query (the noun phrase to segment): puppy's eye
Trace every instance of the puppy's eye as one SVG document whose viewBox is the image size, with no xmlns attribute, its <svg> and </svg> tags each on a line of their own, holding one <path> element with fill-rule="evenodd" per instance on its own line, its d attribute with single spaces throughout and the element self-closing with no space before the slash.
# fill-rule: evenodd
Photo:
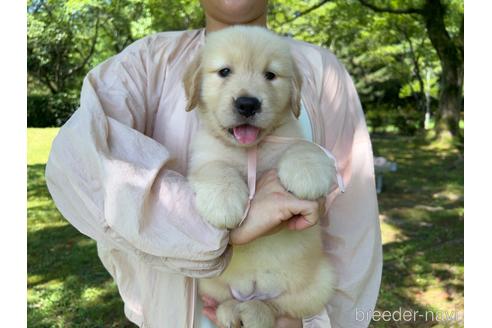
<svg viewBox="0 0 492 328">
<path fill-rule="evenodd" d="M 223 78 L 227 77 L 231 72 L 232 71 L 228 68 L 224 68 L 219 71 L 218 72 L 219 76 Z"/>
<path fill-rule="evenodd" d="M 276 76 L 274 73 L 270 72 L 266 72 L 265 74 L 265 78 L 268 80 L 273 80 L 277 77 Z"/>
</svg>

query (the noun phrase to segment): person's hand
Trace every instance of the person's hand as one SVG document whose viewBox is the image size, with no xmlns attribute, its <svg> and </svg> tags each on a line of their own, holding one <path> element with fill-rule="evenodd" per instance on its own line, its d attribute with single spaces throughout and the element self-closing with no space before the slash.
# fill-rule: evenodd
<svg viewBox="0 0 492 328">
<path fill-rule="evenodd" d="M 253 200 L 247 217 L 241 226 L 231 231 L 230 236 L 230 244 L 237 245 L 245 244 L 262 236 L 274 233 L 286 226 L 290 229 L 295 230 L 302 230 L 310 227 L 316 224 L 321 216 L 324 212 L 324 198 L 317 201 L 310 201 L 297 199 L 294 195 L 285 190 L 278 178 L 275 170 L 271 170 L 263 174 L 256 184 L 257 191 Z"/>
<path fill-rule="evenodd" d="M 204 305 L 202 312 L 203 314 L 219 328 L 225 328 L 220 325 L 217 320 L 216 314 L 216 310 L 218 305 L 217 301 L 205 295 L 201 297 Z M 298 319 L 291 318 L 286 316 L 276 318 L 275 328 L 302 328 L 303 324 L 302 325 L 302 320 Z"/>
</svg>

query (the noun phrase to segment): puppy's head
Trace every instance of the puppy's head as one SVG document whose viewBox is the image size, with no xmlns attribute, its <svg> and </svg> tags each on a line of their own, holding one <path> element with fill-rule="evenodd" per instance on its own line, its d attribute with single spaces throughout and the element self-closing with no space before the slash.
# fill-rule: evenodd
<svg viewBox="0 0 492 328">
<path fill-rule="evenodd" d="M 188 103 L 186 110 L 198 109 L 202 121 L 210 132 L 227 143 L 239 146 L 249 146 L 257 144 L 265 136 L 294 116 L 298 118 L 300 111 L 300 100 L 301 78 L 292 58 L 289 46 L 285 40 L 261 27 L 235 26 L 209 34 L 201 51 L 188 67 L 184 76 L 184 85 Z"/>
</svg>

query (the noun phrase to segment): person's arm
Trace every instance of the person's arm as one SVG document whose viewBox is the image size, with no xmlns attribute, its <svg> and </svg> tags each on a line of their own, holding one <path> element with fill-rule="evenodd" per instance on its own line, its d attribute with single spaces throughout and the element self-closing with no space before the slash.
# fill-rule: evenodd
<svg viewBox="0 0 492 328">
<path fill-rule="evenodd" d="M 331 53 L 324 51 L 323 56 L 323 72 L 319 102 L 320 120 L 324 133 L 324 144 L 335 156 L 345 184 L 345 193 L 329 195 L 327 205 L 327 217 L 323 220 L 325 249 L 337 273 L 338 280 L 334 295 L 327 306 L 327 310 L 331 327 L 367 327 L 371 320 L 366 317 L 362 319 L 357 317 L 357 311 L 373 311 L 379 292 L 382 268 L 382 248 L 374 174 L 372 147 L 359 98 L 351 78 L 345 69 Z M 327 326 L 323 324 L 312 323 L 304 326 L 311 328 Z"/>
<path fill-rule="evenodd" d="M 224 269 L 227 261 L 226 251 L 229 234 L 210 225 L 195 212 L 193 192 L 183 176 L 166 168 L 171 156 L 162 144 L 149 137 L 154 127 L 154 118 L 164 78 L 163 67 L 156 64 L 161 58 L 148 53 L 153 39 L 147 38 L 137 42 L 118 55 L 102 63 L 88 74 L 83 83 L 80 107 L 61 129 L 53 144 L 46 170 L 46 179 L 49 190 L 59 210 L 78 230 L 99 242 L 107 244 L 139 257 L 157 268 L 196 277 L 217 275 Z"/>
</svg>

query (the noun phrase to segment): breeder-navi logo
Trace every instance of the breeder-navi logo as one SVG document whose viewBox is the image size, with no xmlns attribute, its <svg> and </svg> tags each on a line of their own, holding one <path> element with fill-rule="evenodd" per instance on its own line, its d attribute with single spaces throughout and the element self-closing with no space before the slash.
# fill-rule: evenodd
<svg viewBox="0 0 492 328">
<path fill-rule="evenodd" d="M 355 309 L 355 315 L 356 321 L 368 321 L 372 320 L 376 322 L 380 321 L 391 322 L 413 322 L 423 320 L 433 322 L 435 321 L 440 322 L 463 322 L 464 318 L 464 311 L 421 311 L 417 310 L 403 309 L 401 307 L 397 310 L 391 311 L 380 311 L 376 310 L 372 311 L 366 311 Z"/>
</svg>

